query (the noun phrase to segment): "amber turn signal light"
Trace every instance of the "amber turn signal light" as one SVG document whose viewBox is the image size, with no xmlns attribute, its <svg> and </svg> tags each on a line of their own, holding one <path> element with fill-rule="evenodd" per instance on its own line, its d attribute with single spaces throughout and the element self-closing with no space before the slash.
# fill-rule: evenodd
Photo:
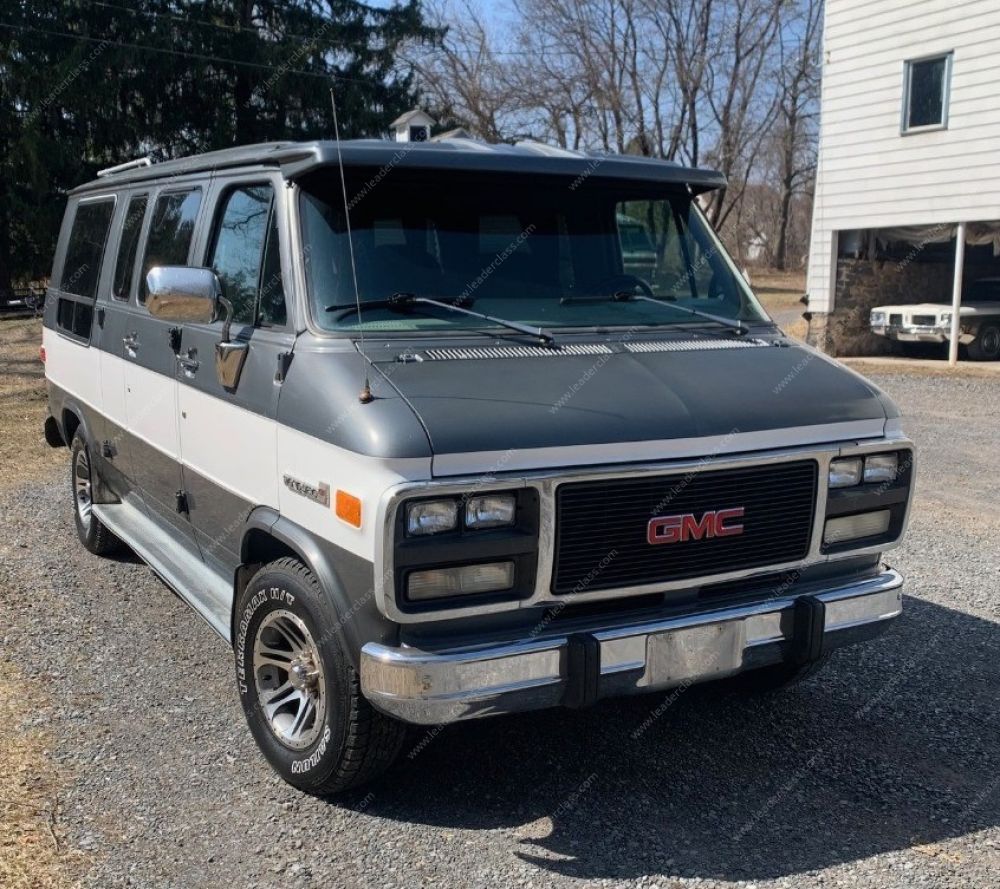
<svg viewBox="0 0 1000 889">
<path fill-rule="evenodd" d="M 361 528 L 361 508 L 362 504 L 360 499 L 342 490 L 337 490 L 335 498 L 335 515 L 347 523 L 357 528 Z"/>
</svg>

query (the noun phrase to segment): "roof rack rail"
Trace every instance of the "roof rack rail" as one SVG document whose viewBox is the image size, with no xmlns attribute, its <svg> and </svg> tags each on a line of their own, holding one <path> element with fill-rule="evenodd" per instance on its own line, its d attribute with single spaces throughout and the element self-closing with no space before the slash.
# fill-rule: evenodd
<svg viewBox="0 0 1000 889">
<path fill-rule="evenodd" d="M 97 177 L 100 178 L 112 175 L 132 169 L 143 167 L 148 167 L 152 165 L 152 160 L 147 156 L 139 158 L 97 171 Z"/>
</svg>

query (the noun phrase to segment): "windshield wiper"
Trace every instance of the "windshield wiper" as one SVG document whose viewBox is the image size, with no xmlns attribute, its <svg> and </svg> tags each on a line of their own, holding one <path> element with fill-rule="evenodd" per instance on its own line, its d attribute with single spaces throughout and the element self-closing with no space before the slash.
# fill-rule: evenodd
<svg viewBox="0 0 1000 889">
<path fill-rule="evenodd" d="M 671 298 L 657 298 L 641 294 L 637 294 L 626 291 L 618 291 L 606 297 L 574 297 L 562 299 L 562 303 L 577 302 L 620 302 L 645 301 L 721 324 L 733 329 L 740 335 L 745 335 L 749 333 L 749 329 L 741 320 L 728 318 L 678 304 Z"/>
<path fill-rule="evenodd" d="M 394 293 L 389 299 L 361 302 L 360 309 L 379 308 L 404 309 L 420 304 L 441 308 L 491 322 L 534 337 L 544 344 L 552 344 L 554 340 L 553 334 L 541 327 L 537 327 L 475 311 L 464 307 L 470 300 L 460 298 L 453 301 L 445 301 L 422 297 L 409 293 Z M 357 311 L 359 306 L 347 304 L 327 306 L 326 311 L 343 310 L 346 315 L 348 310 Z"/>
</svg>

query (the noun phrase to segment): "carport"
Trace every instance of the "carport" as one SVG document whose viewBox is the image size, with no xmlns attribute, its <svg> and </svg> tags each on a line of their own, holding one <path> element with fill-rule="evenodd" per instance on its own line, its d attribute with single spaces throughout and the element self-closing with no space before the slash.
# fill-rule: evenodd
<svg viewBox="0 0 1000 889">
<path fill-rule="evenodd" d="M 837 255 L 832 318 L 836 318 L 835 331 L 840 354 L 874 354 L 890 351 L 892 344 L 873 335 L 868 326 L 868 311 L 874 306 L 934 303 L 951 306 L 948 352 L 949 364 L 956 365 L 959 355 L 959 335 L 962 324 L 961 309 L 970 285 L 984 278 L 1000 278 L 1000 221 L 975 221 L 929 225 L 901 226 L 836 232 Z"/>
<path fill-rule="evenodd" d="M 951 367 L 957 363 L 958 357 L 961 307 L 966 274 L 966 247 L 989 247 L 993 257 L 1000 259 L 1000 222 L 961 222 L 954 226 L 911 226 L 874 230 L 876 238 L 888 241 L 899 241 L 921 248 L 931 243 L 942 244 L 954 241 L 954 252 L 952 282 L 952 310 L 948 360 Z M 998 272 L 1000 272 L 1000 261 L 998 261 Z"/>
</svg>

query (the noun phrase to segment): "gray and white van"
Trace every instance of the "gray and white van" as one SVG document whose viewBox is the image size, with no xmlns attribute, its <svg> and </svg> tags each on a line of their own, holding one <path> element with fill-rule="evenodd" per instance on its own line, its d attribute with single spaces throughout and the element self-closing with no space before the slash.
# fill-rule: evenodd
<svg viewBox="0 0 1000 889">
<path fill-rule="evenodd" d="M 880 559 L 904 535 L 914 476 L 913 450 L 893 403 L 868 381 L 779 331 L 763 310 L 703 215 L 698 197 L 725 184 L 719 173 L 654 160 L 454 140 L 405 146 L 381 141 L 265 143 L 161 163 L 133 162 L 108 171 L 70 194 L 45 307 L 43 346 L 49 390 L 48 441 L 70 447 L 73 506 L 80 539 L 91 552 L 105 554 L 126 543 L 233 648 L 238 691 L 251 730 L 269 763 L 293 786 L 327 794 L 367 781 L 394 760 L 408 724 L 433 725 L 535 708 L 588 706 L 601 699 L 731 677 L 748 691 L 779 687 L 813 670 L 838 646 L 875 636 L 900 614 L 902 578 Z"/>
</svg>

